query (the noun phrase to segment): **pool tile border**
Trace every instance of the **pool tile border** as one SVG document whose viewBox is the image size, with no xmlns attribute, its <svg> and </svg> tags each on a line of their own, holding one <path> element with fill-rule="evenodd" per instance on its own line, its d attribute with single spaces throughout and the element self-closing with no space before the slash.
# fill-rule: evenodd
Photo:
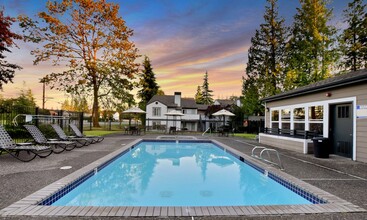
<svg viewBox="0 0 367 220">
<path fill-rule="evenodd" d="M 222 143 L 215 140 L 178 140 L 181 142 L 210 142 L 215 144 L 261 172 L 267 171 L 268 176 L 288 188 L 309 197 L 314 198 L 315 202 L 321 204 L 299 205 L 254 206 L 243 206 L 187 207 L 95 207 L 57 206 L 37 205 L 40 204 L 46 204 L 56 198 L 55 194 L 61 195 L 65 193 L 73 187 L 80 184 L 84 178 L 95 173 L 93 171 L 102 169 L 114 160 L 120 155 L 131 149 L 143 140 L 138 139 L 123 147 L 57 181 L 24 198 L 1 210 L 0 211 L 0 216 L 4 217 L 9 216 L 85 216 L 89 217 L 98 216 L 106 216 L 145 217 L 149 216 L 153 217 L 190 216 L 245 216 L 274 215 L 332 213 L 361 212 L 366 212 L 366 210 L 302 181 L 260 161 L 246 155 Z M 171 140 L 157 140 L 160 141 L 173 141 Z"/>
</svg>

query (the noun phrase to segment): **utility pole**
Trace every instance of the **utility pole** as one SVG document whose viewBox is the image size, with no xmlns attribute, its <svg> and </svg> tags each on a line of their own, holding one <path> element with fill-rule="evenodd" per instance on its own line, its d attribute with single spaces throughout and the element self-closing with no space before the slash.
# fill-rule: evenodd
<svg viewBox="0 0 367 220">
<path fill-rule="evenodd" d="M 45 77 L 41 79 L 40 78 L 40 83 L 43 83 L 43 88 L 42 103 L 42 108 L 44 111 L 45 107 L 46 98 L 45 95 L 45 88 L 47 81 L 48 83 L 48 79 L 49 78 Z"/>
</svg>

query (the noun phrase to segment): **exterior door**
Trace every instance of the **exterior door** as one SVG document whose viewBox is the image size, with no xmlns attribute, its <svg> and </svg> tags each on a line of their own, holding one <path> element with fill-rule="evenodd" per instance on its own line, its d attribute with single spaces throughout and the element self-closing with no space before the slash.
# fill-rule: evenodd
<svg viewBox="0 0 367 220">
<path fill-rule="evenodd" d="M 353 154 L 353 111 L 352 104 L 340 104 L 331 106 L 332 112 L 331 111 L 332 116 L 331 129 L 331 142 L 333 149 L 334 154 L 347 157 L 352 158 Z"/>
</svg>

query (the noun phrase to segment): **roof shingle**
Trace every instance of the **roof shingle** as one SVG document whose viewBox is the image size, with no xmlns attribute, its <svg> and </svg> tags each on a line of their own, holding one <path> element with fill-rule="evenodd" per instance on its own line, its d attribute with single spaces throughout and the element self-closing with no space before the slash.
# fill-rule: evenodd
<svg viewBox="0 0 367 220">
<path fill-rule="evenodd" d="M 152 99 L 146 104 L 149 104 L 157 101 L 160 102 L 168 107 L 175 108 L 179 107 L 174 103 L 174 95 L 156 95 L 152 97 Z M 192 98 L 181 98 L 181 107 L 183 108 L 196 109 L 198 108 L 196 103 L 194 99 Z"/>
</svg>

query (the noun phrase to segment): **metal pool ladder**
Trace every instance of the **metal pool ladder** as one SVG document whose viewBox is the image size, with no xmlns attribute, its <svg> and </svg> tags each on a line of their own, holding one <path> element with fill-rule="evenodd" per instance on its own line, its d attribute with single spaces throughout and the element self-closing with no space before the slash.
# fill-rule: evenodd
<svg viewBox="0 0 367 220">
<path fill-rule="evenodd" d="M 208 132 L 212 133 L 211 132 L 211 128 L 209 127 L 202 133 L 202 137 L 203 136 Z"/>
<path fill-rule="evenodd" d="M 277 150 L 264 147 L 256 146 L 252 149 L 252 151 L 251 156 L 259 159 L 268 163 L 276 166 L 280 168 L 280 170 L 284 170 L 284 168 L 281 162 L 281 160 L 279 154 Z M 270 152 L 274 152 L 276 155 L 278 159 L 278 163 L 274 162 L 271 157 Z M 268 156 L 269 160 L 264 158 L 263 157 L 263 153 L 266 152 Z M 259 155 L 256 155 L 255 152 L 257 150 L 261 150 Z"/>
</svg>

